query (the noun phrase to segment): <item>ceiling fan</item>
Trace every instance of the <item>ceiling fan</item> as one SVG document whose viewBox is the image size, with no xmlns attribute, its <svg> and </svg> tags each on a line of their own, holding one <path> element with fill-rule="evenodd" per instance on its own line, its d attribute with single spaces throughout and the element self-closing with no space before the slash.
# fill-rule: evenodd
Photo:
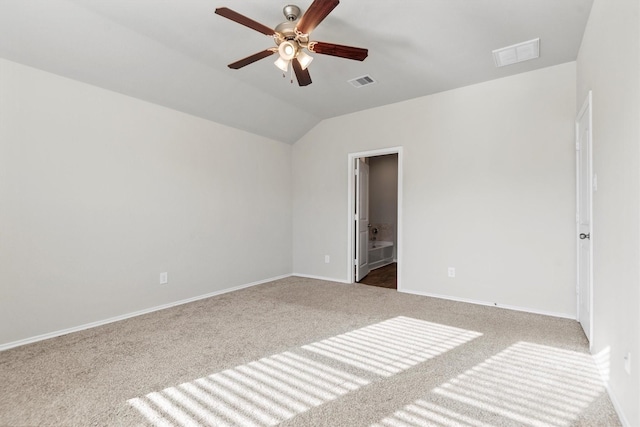
<svg viewBox="0 0 640 427">
<path fill-rule="evenodd" d="M 294 5 L 288 5 L 284 7 L 283 12 L 287 20 L 272 29 L 226 7 L 216 8 L 215 13 L 254 30 L 273 37 L 277 47 L 269 48 L 228 65 L 229 68 L 238 69 L 277 53 L 280 55 L 275 62 L 276 66 L 286 73 L 290 63 L 300 86 L 306 86 L 312 83 L 309 72 L 307 68 L 313 59 L 305 50 L 313 53 L 330 55 L 343 58 L 362 61 L 367 57 L 368 53 L 367 49 L 318 41 L 310 41 L 310 34 L 317 26 L 339 4 L 339 0 L 314 0 L 304 15 L 300 18 L 301 11 L 299 7 Z"/>
</svg>

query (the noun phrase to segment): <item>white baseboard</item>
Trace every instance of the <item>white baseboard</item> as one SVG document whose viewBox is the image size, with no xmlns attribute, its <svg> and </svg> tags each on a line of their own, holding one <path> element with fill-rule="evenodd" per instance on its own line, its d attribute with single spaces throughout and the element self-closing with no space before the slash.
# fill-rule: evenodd
<svg viewBox="0 0 640 427">
<path fill-rule="evenodd" d="M 398 289 L 399 292 L 442 299 L 479 305 L 488 306 L 505 309 L 534 314 L 546 315 L 547 316 L 576 320 L 576 315 L 563 313 L 552 312 L 530 308 L 499 304 L 491 302 L 481 301 L 436 294 L 426 292 L 411 290 L 407 290 L 403 288 L 402 290 Z"/>
<path fill-rule="evenodd" d="M 623 427 L 631 427 L 630 423 L 626 417 L 618 400 L 615 394 L 611 390 L 609 382 L 605 381 L 605 388 L 607 392 L 617 414 Z"/>
<path fill-rule="evenodd" d="M 608 348 L 604 351 L 593 355 L 599 374 L 611 401 L 623 427 L 631 427 L 631 423 L 628 420 L 615 394 L 610 387 L 609 373 L 610 365 Z M 602 353 L 604 353 L 604 357 L 600 357 Z"/>
<path fill-rule="evenodd" d="M 319 280 L 335 282 L 347 284 L 351 284 L 352 283 L 348 281 L 343 279 L 338 279 L 334 278 L 326 277 L 311 275 L 296 273 L 294 273 L 290 276 L 295 276 L 303 278 L 315 279 Z"/>
<path fill-rule="evenodd" d="M 0 344 L 0 351 L 2 351 L 28 344 L 92 328 L 119 321 L 153 312 L 196 301 L 235 291 L 254 286 L 289 277 L 292 275 L 290 273 L 285 275 L 279 276 L 233 287 L 186 299 L 122 315 L 81 325 L 36 336 L 24 339 L 3 344 Z"/>
</svg>

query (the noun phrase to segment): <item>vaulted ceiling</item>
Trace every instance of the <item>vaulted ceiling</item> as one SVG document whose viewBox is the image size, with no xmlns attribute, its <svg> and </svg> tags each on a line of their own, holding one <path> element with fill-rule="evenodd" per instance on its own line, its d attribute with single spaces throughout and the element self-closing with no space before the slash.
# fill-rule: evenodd
<svg viewBox="0 0 640 427">
<path fill-rule="evenodd" d="M 270 0 L 1 0 L 0 5 L 0 57 L 165 106 L 280 141 L 294 143 L 321 120 L 362 110 L 575 60 L 577 55 L 593 0 L 343 0 L 313 32 L 311 39 L 369 49 L 369 57 L 362 62 L 315 54 L 309 69 L 313 84 L 301 88 L 274 65 L 275 55 L 238 70 L 228 69 L 227 64 L 275 45 L 273 39 L 215 14 L 215 8 L 225 6 L 272 28 L 285 20 L 282 10 L 286 2 Z M 491 50 L 540 37 L 540 58 L 496 69 Z M 347 80 L 369 74 L 377 83 L 355 89 Z M 305 12 L 311 0 L 293 2 Z"/>
</svg>

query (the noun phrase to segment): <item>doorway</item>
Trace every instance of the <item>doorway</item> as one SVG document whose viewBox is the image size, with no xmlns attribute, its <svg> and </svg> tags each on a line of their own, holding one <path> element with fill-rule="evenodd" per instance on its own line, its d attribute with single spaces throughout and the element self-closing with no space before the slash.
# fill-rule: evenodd
<svg viewBox="0 0 640 427">
<path fill-rule="evenodd" d="M 592 92 L 590 91 L 586 100 L 576 119 L 576 212 L 577 256 L 577 287 L 578 291 L 577 316 L 591 347 L 593 326 L 593 308 L 592 304 L 593 286 L 593 227 L 592 220 L 593 206 L 592 202 L 595 183 L 592 165 Z"/>
<path fill-rule="evenodd" d="M 402 236 L 402 146 L 392 148 L 348 154 L 349 169 L 348 190 L 348 273 L 349 283 L 357 282 L 401 290 Z"/>
</svg>

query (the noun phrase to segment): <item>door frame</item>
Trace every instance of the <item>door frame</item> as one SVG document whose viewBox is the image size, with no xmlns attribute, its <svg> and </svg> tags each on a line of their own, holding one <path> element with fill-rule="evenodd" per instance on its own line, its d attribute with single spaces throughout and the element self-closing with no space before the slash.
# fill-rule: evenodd
<svg viewBox="0 0 640 427">
<path fill-rule="evenodd" d="M 355 281 L 361 281 L 371 271 L 369 263 L 368 251 L 369 241 L 369 234 L 371 230 L 369 203 L 370 190 L 369 183 L 369 166 L 366 161 L 366 158 L 358 158 L 354 160 L 355 172 L 355 195 L 354 199 L 355 213 L 354 217 L 355 223 L 354 233 L 356 234 L 354 255 L 356 260 L 354 269 L 355 273 Z M 366 211 L 366 218 L 363 218 L 363 211 Z M 362 237 L 365 237 L 365 242 L 362 241 Z M 364 200 L 367 204 L 362 204 Z"/>
<path fill-rule="evenodd" d="M 397 291 L 402 291 L 402 282 L 401 277 L 402 267 L 403 217 L 402 213 L 403 201 L 403 146 L 394 147 L 351 153 L 348 154 L 347 204 L 348 208 L 347 215 L 347 231 L 348 235 L 347 260 L 347 283 L 351 284 L 355 283 L 354 265 L 355 235 L 355 222 L 354 218 L 355 206 L 355 159 L 392 154 L 398 154 L 398 172 L 397 213 L 397 246 L 396 250 L 397 264 Z"/>
<path fill-rule="evenodd" d="M 589 241 L 589 256 L 590 260 L 589 271 L 589 329 L 587 338 L 589 342 L 589 347 L 591 350 L 594 326 L 593 321 L 594 317 L 593 312 L 593 245 L 594 240 L 593 235 L 593 203 L 594 183 L 593 160 L 593 139 L 592 98 L 592 91 L 590 90 L 576 118 L 575 125 L 576 138 L 575 142 L 576 146 L 576 258 L 576 287 L 577 307 L 576 314 L 578 323 L 580 320 L 580 302 L 581 298 L 580 273 L 580 216 L 580 159 L 581 155 L 579 146 L 580 140 L 580 122 L 584 115 L 588 115 L 589 136 L 587 140 L 589 156 L 588 161 L 590 172 L 590 180 L 588 187 L 591 194 L 589 208 Z"/>
</svg>

